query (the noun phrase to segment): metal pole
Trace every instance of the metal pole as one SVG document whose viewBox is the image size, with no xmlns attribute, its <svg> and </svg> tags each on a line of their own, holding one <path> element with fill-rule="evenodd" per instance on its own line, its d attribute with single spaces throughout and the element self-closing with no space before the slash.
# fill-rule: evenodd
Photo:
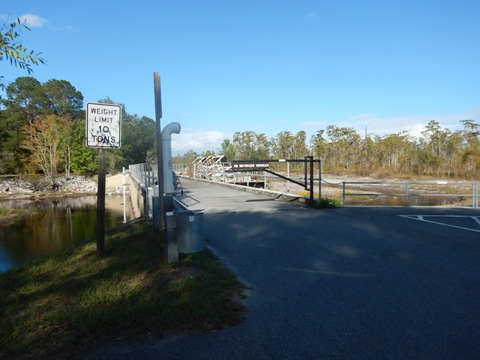
<svg viewBox="0 0 480 360">
<path fill-rule="evenodd" d="M 475 207 L 479 207 L 479 203 L 478 198 L 479 194 L 478 191 L 479 189 L 478 184 L 480 183 L 476 182 L 474 184 L 475 203 Z"/>
<path fill-rule="evenodd" d="M 308 156 L 309 160 L 310 167 L 309 171 L 310 181 L 310 206 L 313 206 L 314 200 L 314 184 L 313 186 L 314 180 L 314 169 L 313 156 Z"/>
<path fill-rule="evenodd" d="M 319 184 L 318 182 L 319 194 L 319 201 L 321 200 L 322 194 L 322 186 L 321 182 L 322 180 L 321 165 L 321 160 L 317 160 L 318 168 Z"/>
<path fill-rule="evenodd" d="M 287 177 L 290 177 L 290 165 L 288 164 L 290 164 L 287 160 L 286 165 L 287 163 Z M 290 184 L 288 180 L 287 183 L 287 191 L 290 192 L 290 187 L 289 183 Z"/>
<path fill-rule="evenodd" d="M 407 181 L 405 184 L 405 202 L 406 200 L 405 206 L 408 207 L 409 205 L 409 184 Z"/>
<path fill-rule="evenodd" d="M 305 157 L 304 160 L 304 189 L 306 190 L 308 189 L 307 174 L 307 157 Z"/>
<path fill-rule="evenodd" d="M 162 147 L 161 124 L 162 113 L 161 94 L 161 89 L 160 78 L 157 72 L 154 72 L 154 84 L 155 106 L 157 151 L 157 180 L 159 192 L 159 206 L 158 213 L 159 219 L 160 241 L 164 246 L 165 256 L 165 260 L 168 261 L 168 246 L 165 235 L 166 231 L 166 223 L 163 196 L 164 189 L 163 178 L 163 158 Z"/>
<path fill-rule="evenodd" d="M 477 182 L 473 182 L 472 185 L 472 207 L 476 208 L 479 206 L 478 199 L 479 194 L 478 193 L 478 184 Z"/>
</svg>

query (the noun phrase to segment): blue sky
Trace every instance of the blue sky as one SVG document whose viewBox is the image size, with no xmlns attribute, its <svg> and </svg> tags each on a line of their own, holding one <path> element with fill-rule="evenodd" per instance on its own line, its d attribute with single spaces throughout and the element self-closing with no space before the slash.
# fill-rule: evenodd
<svg viewBox="0 0 480 360">
<path fill-rule="evenodd" d="M 23 33 L 21 41 L 36 51 L 41 51 L 48 64 L 36 67 L 32 75 L 42 82 L 52 79 L 67 80 L 84 95 L 85 104 L 107 97 L 126 105 L 127 112 L 154 118 L 153 72 L 161 75 L 163 112 L 162 127 L 171 122 L 180 122 L 182 132 L 172 137 L 173 152 L 218 150 L 222 141 L 235 133 L 249 130 L 272 137 L 282 131 L 297 132 L 304 129 L 309 136 L 329 125 L 343 126 L 381 136 L 405 130 L 416 136 L 431 119 L 452 130 L 460 129 L 462 119 L 480 120 L 480 0 L 211 0 L 103 1 L 15 0 L 1 3 L 0 16 L 2 20 L 26 15 L 32 31 Z M 0 72 L 9 82 L 28 74 L 3 62 L 0 66 Z"/>
</svg>

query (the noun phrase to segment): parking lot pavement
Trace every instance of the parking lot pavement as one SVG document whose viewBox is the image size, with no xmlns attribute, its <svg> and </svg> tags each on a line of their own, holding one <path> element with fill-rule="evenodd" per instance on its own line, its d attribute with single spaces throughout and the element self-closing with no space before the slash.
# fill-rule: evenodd
<svg viewBox="0 0 480 360">
<path fill-rule="evenodd" d="M 123 347 L 97 352 L 92 358 L 103 358 L 113 350 L 116 358 L 159 359 L 385 359 L 477 359 L 480 348 L 480 262 L 479 210 L 459 208 L 368 208 L 308 209 L 297 204 L 276 202 L 267 197 L 209 184 L 184 181 L 184 187 L 192 202 L 192 209 L 204 212 L 206 243 L 251 289 L 248 293 L 246 321 L 238 326 L 205 336 L 173 336 L 152 346 Z"/>
</svg>

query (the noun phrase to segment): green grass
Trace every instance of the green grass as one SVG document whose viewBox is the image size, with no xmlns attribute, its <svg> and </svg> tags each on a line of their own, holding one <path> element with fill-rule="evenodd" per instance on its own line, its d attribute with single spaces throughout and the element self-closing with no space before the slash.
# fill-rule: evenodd
<svg viewBox="0 0 480 360">
<path fill-rule="evenodd" d="M 327 197 L 323 198 L 314 200 L 313 208 L 337 208 L 342 206 L 342 204 L 340 200 L 333 198 L 328 198 Z"/>
<path fill-rule="evenodd" d="M 340 199 L 334 198 L 323 197 L 320 199 L 318 199 L 318 192 L 314 192 L 314 202 L 312 206 L 312 207 L 317 208 L 337 208 L 342 206 L 342 203 Z M 301 196 L 308 197 L 310 196 L 310 192 L 308 191 L 300 191 L 296 193 Z"/>
<path fill-rule="evenodd" d="M 143 223 L 130 226 L 106 236 L 107 255 L 97 255 L 95 243 L 90 242 L 18 268 L 0 276 L 0 358 L 33 358 L 38 359 L 77 358 L 103 344 L 138 340 L 148 335 L 160 339 L 165 332 L 176 331 L 190 333 L 208 332 L 237 324 L 242 321 L 245 308 L 239 301 L 245 288 L 209 251 L 187 255 L 181 263 L 165 264 L 162 260 L 161 247 L 150 223 Z"/>
</svg>

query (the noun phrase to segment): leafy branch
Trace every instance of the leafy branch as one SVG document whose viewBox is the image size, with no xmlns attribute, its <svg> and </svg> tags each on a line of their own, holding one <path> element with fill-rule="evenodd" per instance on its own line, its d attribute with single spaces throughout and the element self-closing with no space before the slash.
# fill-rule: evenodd
<svg viewBox="0 0 480 360">
<path fill-rule="evenodd" d="M 19 38 L 24 30 L 30 31 L 30 28 L 18 18 L 9 24 L 4 24 L 0 31 L 0 61 L 9 61 L 11 65 L 15 66 L 27 71 L 29 75 L 33 72 L 32 65 L 45 64 L 45 59 L 41 56 L 41 52 L 36 52 L 19 42 Z M 6 86 L 0 81 L 0 88 L 3 90 Z"/>
</svg>

